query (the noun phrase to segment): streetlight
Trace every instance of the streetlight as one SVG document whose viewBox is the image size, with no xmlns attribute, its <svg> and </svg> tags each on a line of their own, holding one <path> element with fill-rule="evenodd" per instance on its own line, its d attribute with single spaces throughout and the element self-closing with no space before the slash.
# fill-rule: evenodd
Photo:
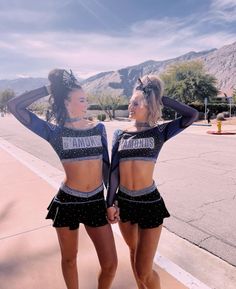
<svg viewBox="0 0 236 289">
<path fill-rule="evenodd" d="M 232 96 L 231 96 L 227 97 L 227 98 L 229 105 L 229 111 L 230 109 L 229 113 L 229 117 L 231 118 L 231 112 L 232 100 Z"/>
</svg>

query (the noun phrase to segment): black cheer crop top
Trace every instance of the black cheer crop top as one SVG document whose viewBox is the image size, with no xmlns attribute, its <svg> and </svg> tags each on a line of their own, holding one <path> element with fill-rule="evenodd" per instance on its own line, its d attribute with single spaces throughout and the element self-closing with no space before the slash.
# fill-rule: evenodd
<svg viewBox="0 0 236 289">
<path fill-rule="evenodd" d="M 105 186 L 107 186 L 108 174 L 110 164 L 109 161 L 107 138 L 105 127 L 102 123 L 99 123 L 93 127 L 88 129 L 73 129 L 62 126 L 55 125 L 40 118 L 25 108 L 31 104 L 31 103 L 39 98 L 47 95 L 48 93 L 45 87 L 44 87 L 31 91 L 13 99 L 8 102 L 8 107 L 12 114 L 23 124 L 29 129 L 50 143 L 53 148 L 62 162 L 71 162 L 83 160 L 99 159 L 103 159 L 103 179 Z"/>
<path fill-rule="evenodd" d="M 116 191 L 119 185 L 119 163 L 123 161 L 132 160 L 139 160 L 156 162 L 160 151 L 165 141 L 168 140 L 182 131 L 194 122 L 198 117 L 198 111 L 192 108 L 167 97 L 162 97 L 163 105 L 173 109 L 182 115 L 181 117 L 169 122 L 159 125 L 147 130 L 135 132 L 123 131 L 119 129 L 114 132 L 112 146 L 112 155 L 111 166 L 109 174 L 109 182 L 107 198 L 107 206 L 109 207 L 113 205 L 115 198 Z"/>
</svg>

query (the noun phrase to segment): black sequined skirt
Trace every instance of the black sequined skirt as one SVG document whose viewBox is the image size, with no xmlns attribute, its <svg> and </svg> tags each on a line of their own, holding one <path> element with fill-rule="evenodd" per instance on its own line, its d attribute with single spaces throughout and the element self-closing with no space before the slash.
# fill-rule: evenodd
<svg viewBox="0 0 236 289">
<path fill-rule="evenodd" d="M 164 218 L 171 217 L 160 194 L 155 186 L 152 191 L 145 194 L 145 193 L 141 195 L 133 196 L 124 192 L 121 188 L 118 192 L 117 197 L 118 205 L 120 209 L 120 218 L 122 222 L 126 222 L 130 221 L 133 224 L 137 223 L 140 227 L 144 229 L 149 228 L 153 228 L 157 227 L 163 223 Z"/>
<path fill-rule="evenodd" d="M 48 207 L 48 213 L 46 219 L 53 219 L 53 227 L 69 227 L 70 230 L 78 229 L 81 222 L 87 226 L 96 227 L 102 226 L 108 224 L 106 216 L 106 206 L 104 198 L 103 190 L 90 197 L 80 197 L 68 194 L 61 189 L 53 199 Z"/>
</svg>

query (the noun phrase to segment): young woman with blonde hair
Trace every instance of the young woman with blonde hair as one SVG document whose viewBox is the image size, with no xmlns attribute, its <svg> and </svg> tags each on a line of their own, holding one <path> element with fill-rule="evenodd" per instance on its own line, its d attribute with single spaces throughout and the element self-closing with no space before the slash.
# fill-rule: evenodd
<svg viewBox="0 0 236 289">
<path fill-rule="evenodd" d="M 163 219 L 170 216 L 163 199 L 160 194 L 153 180 L 153 174 L 156 160 L 162 147 L 165 142 L 179 133 L 192 124 L 198 117 L 198 112 L 194 109 L 184 104 L 178 102 L 170 98 L 163 96 L 163 86 L 162 81 L 157 77 L 152 75 L 142 77 L 134 90 L 129 105 L 129 117 L 135 121 L 133 125 L 125 130 L 118 129 L 114 132 L 112 152 L 112 157 L 107 200 L 107 210 L 110 223 L 115 223 L 120 219 L 119 226 L 125 241 L 129 247 L 131 264 L 137 284 L 139 289 L 160 289 L 160 280 L 158 274 L 152 269 L 153 265 L 153 261 L 157 248 L 163 223 Z M 162 124 L 158 125 L 158 121 L 161 117 L 161 113 L 162 105 L 173 109 L 182 116 L 175 120 Z M 118 201 L 118 208 L 114 203 Z"/>
</svg>

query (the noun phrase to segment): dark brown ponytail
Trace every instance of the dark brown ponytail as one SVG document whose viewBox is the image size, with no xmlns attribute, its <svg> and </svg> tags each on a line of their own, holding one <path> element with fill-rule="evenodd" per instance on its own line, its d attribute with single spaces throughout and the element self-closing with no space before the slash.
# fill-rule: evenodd
<svg viewBox="0 0 236 289">
<path fill-rule="evenodd" d="M 63 126 L 68 115 L 67 114 L 67 110 L 65 106 L 65 100 L 69 99 L 69 94 L 73 89 L 77 89 L 81 88 L 81 87 L 76 80 L 76 78 L 74 77 L 72 72 L 70 73 L 63 69 L 53 69 L 53 70 L 49 72 L 48 78 L 50 83 L 50 92 L 51 92 L 49 100 L 50 104 L 50 108 L 47 112 L 47 119 L 48 121 L 53 119 L 56 120 L 57 124 L 61 125 Z M 68 85 L 68 77 L 70 81 L 70 85 Z"/>
</svg>

